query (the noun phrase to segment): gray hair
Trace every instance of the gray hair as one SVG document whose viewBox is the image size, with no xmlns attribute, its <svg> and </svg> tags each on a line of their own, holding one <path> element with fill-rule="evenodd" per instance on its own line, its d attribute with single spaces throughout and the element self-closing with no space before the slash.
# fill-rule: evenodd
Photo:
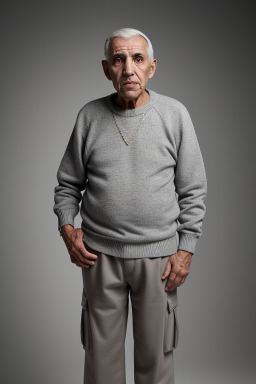
<svg viewBox="0 0 256 384">
<path fill-rule="evenodd" d="M 127 39 L 131 38 L 135 36 L 139 36 L 139 35 L 145 38 L 147 42 L 148 46 L 148 57 L 151 62 L 154 58 L 154 54 L 152 45 L 150 41 L 147 36 L 138 30 L 131 28 L 122 28 L 111 33 L 111 35 L 106 39 L 104 47 L 104 54 L 107 61 L 109 60 L 109 46 L 110 42 L 113 37 L 119 37 Z"/>
</svg>

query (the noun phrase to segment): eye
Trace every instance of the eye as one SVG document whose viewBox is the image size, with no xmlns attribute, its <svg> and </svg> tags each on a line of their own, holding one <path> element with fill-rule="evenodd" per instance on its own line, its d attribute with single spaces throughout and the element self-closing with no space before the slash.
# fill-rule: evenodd
<svg viewBox="0 0 256 384">
<path fill-rule="evenodd" d="M 136 63 L 137 61 L 138 63 L 143 61 L 143 58 L 141 56 L 137 56 L 135 59 Z"/>
<path fill-rule="evenodd" d="M 114 60 L 115 63 L 121 63 L 122 62 L 122 58 L 120 57 L 116 57 Z"/>
</svg>

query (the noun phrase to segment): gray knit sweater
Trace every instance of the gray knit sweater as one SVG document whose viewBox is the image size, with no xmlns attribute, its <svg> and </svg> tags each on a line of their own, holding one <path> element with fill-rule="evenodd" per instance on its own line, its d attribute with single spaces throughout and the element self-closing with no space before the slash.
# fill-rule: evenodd
<svg viewBox="0 0 256 384">
<path fill-rule="evenodd" d="M 207 193 L 207 180 L 202 156 L 195 131 L 189 114 L 185 106 L 177 100 L 147 89 L 149 100 L 144 106 L 129 110 L 124 109 L 116 103 L 117 92 L 90 102 L 81 108 L 57 173 L 58 186 L 54 190 L 54 211 L 58 218 L 58 229 L 67 224 L 74 226 L 74 219 L 79 211 L 79 204 L 82 199 L 80 214 L 82 219 L 81 227 L 84 232 L 83 240 L 90 247 L 103 253 L 117 257 L 128 258 L 160 257 L 170 255 L 181 249 L 194 253 L 197 241 L 202 233 L 202 223 L 206 210 L 204 201 Z M 128 141 L 133 137 L 128 146 L 122 137 Z"/>
</svg>

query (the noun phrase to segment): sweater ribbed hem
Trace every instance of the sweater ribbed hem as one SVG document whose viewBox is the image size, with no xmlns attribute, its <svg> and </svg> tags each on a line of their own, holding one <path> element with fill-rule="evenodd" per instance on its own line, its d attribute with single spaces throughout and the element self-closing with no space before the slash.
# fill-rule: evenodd
<svg viewBox="0 0 256 384">
<path fill-rule="evenodd" d="M 89 234 L 88 231 L 84 232 L 83 239 L 84 244 L 89 246 L 89 247 L 102 253 L 116 257 L 131 259 L 132 258 L 149 258 L 167 256 L 176 253 L 178 244 L 177 238 L 176 234 L 170 238 L 158 241 L 150 242 L 137 243 L 121 242 L 117 240 L 106 238 L 98 237 L 95 235 Z"/>
</svg>

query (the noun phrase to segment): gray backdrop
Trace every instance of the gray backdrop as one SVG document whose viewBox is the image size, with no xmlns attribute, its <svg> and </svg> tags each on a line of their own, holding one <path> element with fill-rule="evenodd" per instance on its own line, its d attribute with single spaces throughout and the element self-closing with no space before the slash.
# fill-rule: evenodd
<svg viewBox="0 0 256 384">
<path fill-rule="evenodd" d="M 142 30 L 151 39 L 158 62 L 156 75 L 148 84 L 148 88 L 181 101 L 188 108 L 197 133 L 206 168 L 208 181 L 207 210 L 203 225 L 203 234 L 197 245 L 189 277 L 184 285 L 179 288 L 179 309 L 180 333 L 179 346 L 175 353 L 175 372 L 177 384 L 255 383 L 255 323 L 255 166 L 255 38 L 253 2 L 245 1 L 123 1 L 88 2 L 84 1 L 9 1 L 2 1 L 2 64 L 1 194 L 1 350 L 1 383 L 38 384 L 82 384 L 84 354 L 80 342 L 80 306 L 82 287 L 81 269 L 71 263 L 63 241 L 57 231 L 57 218 L 52 211 L 54 188 L 57 184 L 56 173 L 75 122 L 78 111 L 86 102 L 114 91 L 112 85 L 104 76 L 101 66 L 105 37 L 114 30 L 123 27 L 131 27 Z M 126 344 L 127 384 L 133 384 L 133 345 L 131 320 L 129 316 Z M 76 226 L 80 228 L 81 218 L 77 215 Z"/>
</svg>

